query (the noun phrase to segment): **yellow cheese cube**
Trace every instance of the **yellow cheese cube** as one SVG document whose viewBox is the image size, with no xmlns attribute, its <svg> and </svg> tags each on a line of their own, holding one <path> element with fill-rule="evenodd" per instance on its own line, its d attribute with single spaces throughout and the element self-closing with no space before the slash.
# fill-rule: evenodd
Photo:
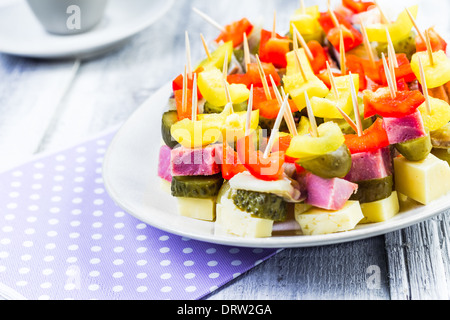
<svg viewBox="0 0 450 320">
<path fill-rule="evenodd" d="M 394 158 L 395 182 L 396 190 L 400 193 L 422 204 L 426 205 L 450 192 L 450 167 L 448 163 L 439 159 L 431 153 L 425 160 L 418 162 L 407 161 L 404 157 Z"/>
<path fill-rule="evenodd" d="M 348 201 L 342 210 L 334 211 L 329 211 L 317 208 L 313 208 L 301 214 L 296 213 L 295 217 L 301 228 L 304 235 L 321 235 L 342 232 L 353 230 L 364 217 L 359 201 Z M 302 212 L 303 210 L 298 211 Z"/>
<path fill-rule="evenodd" d="M 398 195 L 395 190 L 391 195 L 391 196 L 385 199 L 378 201 L 367 203 L 361 204 L 361 208 L 363 213 L 365 217 L 359 224 L 372 223 L 377 223 L 387 221 L 391 219 L 399 213 L 400 208 Z"/>
<path fill-rule="evenodd" d="M 183 198 L 179 197 L 181 198 L 176 198 L 178 202 L 178 210 L 180 215 L 186 217 L 198 220 L 209 221 L 214 221 L 216 216 L 216 204 L 214 199 L 207 199 L 187 198 Z"/>
</svg>

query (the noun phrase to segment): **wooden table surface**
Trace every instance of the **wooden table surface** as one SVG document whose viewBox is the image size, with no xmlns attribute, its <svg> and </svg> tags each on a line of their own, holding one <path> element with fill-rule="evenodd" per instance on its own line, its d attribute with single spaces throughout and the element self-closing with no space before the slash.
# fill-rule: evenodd
<svg viewBox="0 0 450 320">
<path fill-rule="evenodd" d="M 195 0 L 176 0 L 175 5 L 165 17 L 130 40 L 125 46 L 103 56 L 84 61 L 69 60 L 59 61 L 38 60 L 0 54 L 0 148 L 3 152 L 0 161 L 0 170 L 10 168 L 41 152 L 55 150 L 80 142 L 93 135 L 122 123 L 147 99 L 161 87 L 180 73 L 185 64 L 184 35 L 185 29 L 191 34 L 192 60 L 199 61 L 204 55 L 199 34 L 203 33 L 206 39 L 213 39 L 218 31 L 192 12 L 191 7 L 195 6 L 211 15 L 223 24 L 244 16 L 254 19 L 262 18 L 265 27 L 271 28 L 273 13 L 277 9 L 279 31 L 287 29 L 286 22 L 299 1 L 277 0 L 221 0 L 217 1 Z M 208 299 L 260 300 L 327 299 L 368 299 L 391 300 L 448 299 L 450 292 L 450 220 L 447 212 L 421 224 L 396 232 L 366 240 L 337 245 L 302 249 L 286 249 L 210 295 Z M 447 17 L 434 8 L 430 4 L 448 5 L 448 1 L 435 0 L 421 6 L 423 16 L 434 14 L 432 23 L 442 27 Z M 307 6 L 314 1 L 306 1 Z M 402 1 L 409 4 L 414 1 Z"/>
</svg>

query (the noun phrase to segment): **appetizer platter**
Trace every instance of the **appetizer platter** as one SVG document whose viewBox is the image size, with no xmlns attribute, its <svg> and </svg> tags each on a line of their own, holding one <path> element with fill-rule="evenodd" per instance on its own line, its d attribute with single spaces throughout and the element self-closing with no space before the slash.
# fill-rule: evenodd
<svg viewBox="0 0 450 320">
<path fill-rule="evenodd" d="M 117 204 L 139 219 L 160 229 L 194 239 L 223 244 L 257 247 L 296 247 L 331 244 L 375 236 L 409 226 L 441 213 L 450 207 L 450 104 L 450 61 L 445 40 L 432 28 L 421 30 L 416 21 L 419 10 L 417 4 L 406 8 L 392 22 L 377 2 L 343 0 L 339 6 L 320 11 L 319 6 L 305 7 L 303 0 L 287 24 L 287 33 L 280 35 L 276 29 L 276 11 L 271 31 L 242 18 L 223 27 L 206 14 L 194 8 L 198 15 L 218 28 L 218 37 L 210 43 L 201 35 L 206 58 L 195 66 L 191 61 L 190 34 L 186 32 L 186 66 L 182 72 L 135 113 L 116 135 L 105 157 L 103 172 L 106 188 Z M 156 109 L 162 111 L 156 120 Z"/>
</svg>

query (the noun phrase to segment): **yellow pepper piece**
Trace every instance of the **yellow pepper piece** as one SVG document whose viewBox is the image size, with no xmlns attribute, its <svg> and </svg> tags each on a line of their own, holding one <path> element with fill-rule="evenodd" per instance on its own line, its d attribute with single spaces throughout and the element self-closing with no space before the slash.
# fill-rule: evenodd
<svg viewBox="0 0 450 320">
<path fill-rule="evenodd" d="M 299 135 L 305 135 L 309 133 L 311 127 L 310 122 L 308 118 L 304 116 L 302 116 L 297 127 L 298 136 Z"/>
<path fill-rule="evenodd" d="M 333 152 L 340 148 L 346 140 L 338 125 L 333 122 L 325 122 L 318 127 L 319 137 L 314 137 L 310 135 L 300 135 L 293 138 L 289 147 L 286 153 L 287 156 L 298 159 L 306 160 L 315 158 L 328 153 Z"/>
<path fill-rule="evenodd" d="M 221 114 L 199 114 L 197 117 L 198 121 L 193 121 L 189 119 L 184 119 L 174 124 L 171 128 L 171 135 L 178 143 L 187 148 L 198 148 L 205 147 L 220 140 L 222 136 L 222 129 L 228 118 L 232 113 L 232 104 L 227 104 Z"/>
<path fill-rule="evenodd" d="M 210 121 L 206 120 L 200 121 L 193 121 L 186 118 L 172 125 L 171 130 L 171 134 L 174 139 L 180 144 L 184 147 L 189 148 L 200 148 L 205 147 L 211 144 L 216 142 L 220 139 L 221 135 L 221 131 L 222 123 L 215 121 Z"/>
<path fill-rule="evenodd" d="M 213 67 L 217 68 L 221 70 L 223 69 L 224 62 L 226 55 L 228 58 L 228 63 L 230 63 L 232 58 L 233 52 L 233 42 L 230 41 L 225 43 L 218 47 L 215 51 L 211 53 L 211 59 L 208 59 L 208 58 L 204 60 L 198 65 L 196 69 L 202 66 L 205 70 L 210 68 Z"/>
<path fill-rule="evenodd" d="M 223 106 L 227 104 L 227 100 L 224 82 L 223 78 L 223 74 L 218 68 L 212 67 L 200 73 L 198 77 L 198 86 L 201 93 L 205 100 L 214 106 Z M 230 84 L 229 86 L 231 99 L 233 104 L 238 104 L 248 100 L 249 99 L 250 91 L 245 84 Z"/>
<path fill-rule="evenodd" d="M 431 131 L 435 131 L 443 127 L 450 122 L 450 105 L 446 102 L 442 100 L 431 97 L 430 98 L 431 115 L 427 110 L 426 103 L 422 104 L 419 108 L 421 114 L 424 122 L 424 126 Z"/>
<path fill-rule="evenodd" d="M 320 16 L 319 5 L 315 5 L 317 6 L 307 7 L 304 13 L 302 9 L 297 9 L 294 13 L 290 20 L 290 33 L 293 34 L 293 29 L 292 24 L 294 24 L 299 31 L 300 31 L 302 35 L 311 35 L 321 33 L 322 29 L 318 21 Z"/>
<path fill-rule="evenodd" d="M 336 87 L 338 92 L 338 97 L 337 99 L 333 90 L 324 98 L 316 97 L 311 97 L 311 103 L 314 114 L 318 117 L 323 118 L 339 119 L 343 119 L 343 117 L 339 111 L 337 110 L 336 105 L 342 109 L 347 115 L 351 114 L 353 110 L 353 101 L 351 95 L 351 90 L 349 86 L 350 80 L 350 76 L 341 76 L 335 78 Z M 359 74 L 353 74 L 353 80 L 355 87 L 356 92 L 360 91 L 359 90 Z"/>
<path fill-rule="evenodd" d="M 294 51 L 291 51 L 286 54 L 287 64 L 286 71 L 286 75 L 289 76 L 294 75 L 300 73 L 300 71 L 297 65 L 296 59 Z M 303 48 L 299 48 L 298 52 L 301 64 L 307 78 L 311 77 L 315 75 L 305 51 Z"/>
<path fill-rule="evenodd" d="M 310 98 L 314 97 L 318 97 L 322 98 L 326 96 L 330 91 L 323 81 L 318 78 L 317 76 L 313 75 L 309 77 L 307 82 L 304 81 L 301 74 L 298 73 L 290 76 L 284 76 L 283 80 L 285 88 L 285 92 L 289 94 L 292 99 L 300 112 L 302 110 L 306 107 L 305 92 L 307 92 Z"/>
<path fill-rule="evenodd" d="M 401 12 L 396 21 L 388 25 L 380 23 L 375 24 L 366 26 L 367 34 L 370 42 L 376 42 L 387 43 L 388 41 L 386 33 L 386 26 L 388 27 L 389 33 L 391 38 L 393 42 L 398 42 L 408 37 L 413 27 L 413 24 L 406 11 L 405 10 Z M 418 12 L 418 5 L 415 5 L 408 8 L 414 18 L 417 18 Z"/>
<path fill-rule="evenodd" d="M 434 64 L 432 66 L 427 52 L 419 52 L 413 55 L 411 62 L 411 67 L 414 73 L 418 79 L 421 84 L 420 68 L 419 65 L 419 57 L 420 57 L 424 70 L 425 78 L 429 89 L 440 87 L 450 81 L 450 59 L 446 55 L 444 51 L 439 51 L 437 52 L 433 52 L 433 60 Z"/>
</svg>

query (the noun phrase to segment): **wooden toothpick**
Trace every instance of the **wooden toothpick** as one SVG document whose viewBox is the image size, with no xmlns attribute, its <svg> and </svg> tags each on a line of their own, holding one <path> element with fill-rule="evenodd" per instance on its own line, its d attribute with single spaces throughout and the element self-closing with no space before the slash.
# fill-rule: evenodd
<svg viewBox="0 0 450 320">
<path fill-rule="evenodd" d="M 389 70 L 391 77 L 394 90 L 396 93 L 398 89 L 397 84 L 396 72 L 395 69 L 398 68 L 398 63 L 395 51 L 395 49 L 391 40 L 388 28 L 386 26 L 386 31 L 388 42 L 388 48 Z"/>
<path fill-rule="evenodd" d="M 433 52 L 432 48 L 431 43 L 429 32 L 429 30 L 426 30 L 425 32 L 426 42 L 427 50 L 429 57 L 431 67 L 432 65 L 433 67 L 435 63 L 434 62 Z"/>
<path fill-rule="evenodd" d="M 375 67 L 376 63 L 375 62 L 374 53 L 368 37 L 366 28 L 364 23 L 361 20 L 361 32 L 363 37 L 363 41 L 368 57 L 370 62 L 373 67 Z"/>
<path fill-rule="evenodd" d="M 331 2 L 332 1 L 328 0 L 327 4 L 328 12 L 329 13 L 333 23 L 336 28 L 338 28 L 340 25 L 340 23 L 331 7 Z"/>
<path fill-rule="evenodd" d="M 395 68 L 399 68 L 398 62 L 396 58 L 396 53 L 395 48 L 392 41 L 390 34 L 389 29 L 390 28 L 386 27 L 386 32 L 388 47 L 388 52 L 390 52 L 393 59 L 393 63 Z"/>
<path fill-rule="evenodd" d="M 393 100 L 396 96 L 396 92 L 395 87 L 393 83 L 393 80 L 391 76 L 390 70 L 387 63 L 384 53 L 382 53 L 382 59 L 386 77 L 390 91 L 391 97 Z"/>
<path fill-rule="evenodd" d="M 425 74 L 422 62 L 420 56 L 418 56 L 419 67 L 421 80 L 421 83 L 423 94 L 425 98 L 426 106 L 428 114 L 431 114 L 432 110 L 431 109 L 431 104 L 429 95 L 428 90 L 428 86 L 427 86 Z"/>
<path fill-rule="evenodd" d="M 329 77 L 329 78 L 331 85 L 333 91 L 336 99 L 339 99 L 339 94 L 336 86 L 335 79 L 330 66 L 329 62 L 327 60 L 326 64 L 327 66 L 327 70 Z"/>
<path fill-rule="evenodd" d="M 187 103 L 187 84 L 188 86 L 187 77 L 187 67 L 185 66 L 183 75 L 183 79 L 182 96 L 182 107 L 183 115 L 186 111 Z"/>
<path fill-rule="evenodd" d="M 288 126 L 290 133 L 294 136 L 298 135 L 297 129 L 295 124 L 295 120 L 289 107 L 285 111 L 285 113 L 284 118 Z M 280 107 L 282 106 L 283 100 L 286 96 L 284 92 L 283 88 L 280 89 L 283 90 L 283 96 L 282 98 L 278 90 L 276 89 L 277 87 L 272 75 L 269 75 L 270 80 L 275 93 L 276 98 Z"/>
<path fill-rule="evenodd" d="M 187 72 L 189 79 L 192 79 L 192 72 L 193 74 L 191 59 L 191 50 L 189 38 L 188 32 L 186 30 L 185 35 L 185 40 L 186 52 L 187 68 Z"/>
<path fill-rule="evenodd" d="M 408 8 L 406 7 L 405 6 L 405 11 L 406 11 L 412 23 L 418 34 L 423 42 L 424 43 L 426 43 L 426 41 L 425 37 L 423 33 L 418 26 L 418 25 L 415 19 Z"/>
<path fill-rule="evenodd" d="M 273 128 L 271 132 L 271 135 L 268 142 L 267 146 L 263 155 L 263 159 L 267 159 L 271 151 L 275 141 L 275 138 L 277 138 L 279 131 L 279 129 L 285 113 L 285 111 L 288 105 L 288 96 L 286 96 L 281 107 L 277 117 Z"/>
<path fill-rule="evenodd" d="M 252 83 L 250 90 L 250 94 L 248 102 L 247 111 L 246 123 L 245 130 L 245 136 L 249 136 L 250 134 L 251 122 L 253 107 L 253 85 Z"/>
<path fill-rule="evenodd" d="M 223 32 L 226 31 L 225 28 L 218 23 L 213 19 L 198 9 L 194 7 L 193 6 L 193 11 L 197 13 L 200 16 L 206 21 L 212 25 L 212 26 L 216 27 L 219 31 Z"/>
<path fill-rule="evenodd" d="M 351 93 L 354 110 L 355 117 L 357 129 L 357 133 L 360 138 L 363 134 L 363 129 L 361 120 L 360 115 L 360 111 L 357 97 L 356 90 L 353 79 L 353 76 L 351 72 L 349 72 L 350 83 Z"/>
<path fill-rule="evenodd" d="M 303 68 L 299 54 L 299 50 L 298 43 L 297 35 L 294 31 L 293 39 L 294 37 L 294 43 L 293 41 L 294 49 L 294 53 L 295 59 L 297 66 L 300 71 L 305 82 L 308 82 L 305 71 Z"/>
<path fill-rule="evenodd" d="M 384 24 L 390 24 L 390 22 L 381 6 L 379 4 L 377 0 L 374 0 L 374 2 L 380 13 L 381 19 Z"/>
<path fill-rule="evenodd" d="M 197 74 L 194 74 L 193 86 L 192 95 L 192 121 L 196 121 L 197 119 L 198 102 L 197 91 Z"/>
<path fill-rule="evenodd" d="M 228 52 L 227 50 L 225 53 L 225 56 L 223 66 L 223 76 L 226 80 L 227 79 L 228 73 L 228 59 L 229 61 Z"/>
<path fill-rule="evenodd" d="M 311 133 L 313 137 L 319 137 L 318 128 L 317 129 L 317 124 L 313 110 L 311 104 L 307 91 L 304 92 L 306 104 L 309 121 L 311 125 Z"/>
<path fill-rule="evenodd" d="M 229 88 L 229 85 L 226 79 L 227 78 L 223 78 L 223 82 L 226 96 L 227 102 L 228 104 L 232 104 L 232 101 Z"/>
<path fill-rule="evenodd" d="M 270 90 L 265 73 L 261 62 L 258 55 L 256 55 L 257 62 L 259 73 L 263 86 L 267 101 L 272 100 L 272 96 Z"/>
<path fill-rule="evenodd" d="M 307 13 L 306 12 L 306 8 L 304 0 L 300 0 L 300 8 L 303 14 Z"/>
<path fill-rule="evenodd" d="M 248 72 L 248 67 L 251 62 L 251 58 L 249 46 L 248 39 L 246 34 L 244 31 L 243 36 L 244 41 L 243 42 L 244 56 L 245 72 Z"/>
<path fill-rule="evenodd" d="M 339 48 L 340 54 L 340 63 L 341 71 L 342 75 L 343 75 L 347 74 L 346 63 L 345 49 L 343 35 L 343 31 L 344 30 L 340 29 L 340 44 Z"/>
<path fill-rule="evenodd" d="M 297 41 L 299 41 L 302 47 L 310 60 L 310 61 L 314 60 L 314 57 L 306 42 L 304 38 L 293 23 L 292 24 L 293 30 L 295 34 Z M 295 47 L 295 44 L 294 45 Z"/>
<path fill-rule="evenodd" d="M 275 9 L 274 13 L 273 22 L 272 33 L 271 37 L 274 38 L 276 38 L 276 29 L 277 17 L 277 13 Z"/>
<path fill-rule="evenodd" d="M 204 49 L 207 56 L 208 60 L 211 60 L 212 57 L 210 52 L 206 41 L 203 35 L 204 34 L 200 34 L 200 35 Z"/>
</svg>

